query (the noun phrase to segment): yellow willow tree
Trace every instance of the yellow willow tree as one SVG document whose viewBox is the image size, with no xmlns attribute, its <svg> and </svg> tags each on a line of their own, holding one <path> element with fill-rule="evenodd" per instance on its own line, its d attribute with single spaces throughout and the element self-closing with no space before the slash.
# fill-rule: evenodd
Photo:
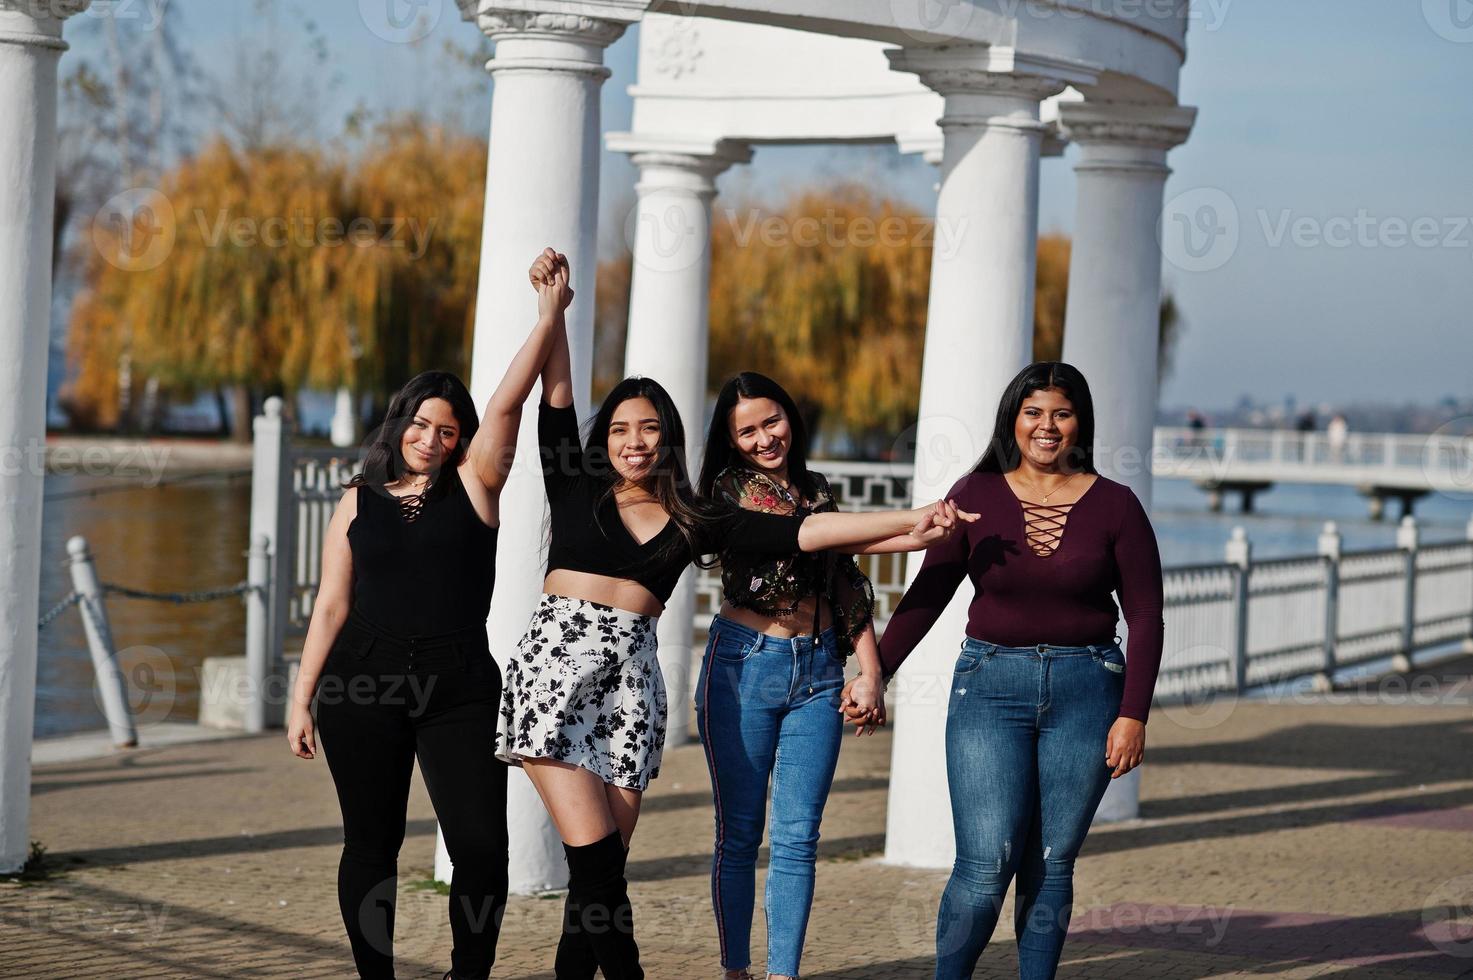
<svg viewBox="0 0 1473 980">
<path fill-rule="evenodd" d="M 801 193 L 773 211 L 756 206 L 715 207 L 712 240 L 710 377 L 713 386 L 738 369 L 767 373 L 787 386 L 812 424 L 842 430 L 857 438 L 900 431 L 914 420 L 918 396 L 930 260 L 930 222 L 908 206 L 876 197 L 862 187 L 850 186 L 833 191 Z"/>
<path fill-rule="evenodd" d="M 464 373 L 473 315 L 485 162 L 485 143 L 406 121 L 386 127 L 352 166 L 313 147 L 267 147 L 243 154 L 219 140 L 166 175 L 159 190 L 171 213 L 175 242 L 162 263 L 143 269 L 108 260 L 126 252 L 126 242 L 109 242 L 110 229 L 95 230 L 98 246 L 87 262 L 86 285 L 73 310 L 68 346 L 75 377 L 64 392 L 64 404 L 75 420 L 101 427 L 117 424 L 121 364 L 133 378 L 152 377 L 167 391 L 186 396 L 200 389 L 228 387 L 256 393 L 345 386 L 379 392 L 430 366 Z"/>
</svg>

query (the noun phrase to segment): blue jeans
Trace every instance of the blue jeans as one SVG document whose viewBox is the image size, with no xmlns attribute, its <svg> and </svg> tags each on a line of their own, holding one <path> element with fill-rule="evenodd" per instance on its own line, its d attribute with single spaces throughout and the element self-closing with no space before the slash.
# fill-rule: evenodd
<svg viewBox="0 0 1473 980">
<path fill-rule="evenodd" d="M 697 686 L 696 718 L 711 775 L 715 808 L 712 893 L 724 970 L 742 969 L 750 966 L 750 936 L 755 896 L 755 864 L 763 833 L 769 777 L 772 788 L 769 865 L 765 901 L 768 936 L 767 972 L 797 977 L 812 897 L 820 820 L 833 778 L 844 729 L 838 706 L 845 675 L 831 629 L 820 633 L 817 649 L 811 636 L 788 639 L 769 636 L 718 616 L 713 622 Z"/>
<path fill-rule="evenodd" d="M 1005 647 L 967 638 L 953 674 L 946 731 L 947 768 L 957 851 L 953 871 L 941 900 L 937 923 L 937 980 L 969 979 L 994 930 L 1010 879 L 1017 875 L 1015 924 L 1021 980 L 1049 980 L 1054 977 L 1072 909 L 1073 865 L 1110 778 L 1105 753 L 1108 731 L 1116 719 L 1122 694 L 1125 658 L 1117 645 Z"/>
</svg>

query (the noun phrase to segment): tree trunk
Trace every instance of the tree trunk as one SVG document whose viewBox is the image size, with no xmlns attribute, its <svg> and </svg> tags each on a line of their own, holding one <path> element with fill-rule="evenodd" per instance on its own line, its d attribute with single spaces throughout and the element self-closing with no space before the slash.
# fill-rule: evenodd
<svg viewBox="0 0 1473 980">
<path fill-rule="evenodd" d="M 244 384 L 237 384 L 231 388 L 231 439 L 239 443 L 248 443 L 252 441 L 253 423 L 253 407 L 250 387 Z"/>
</svg>

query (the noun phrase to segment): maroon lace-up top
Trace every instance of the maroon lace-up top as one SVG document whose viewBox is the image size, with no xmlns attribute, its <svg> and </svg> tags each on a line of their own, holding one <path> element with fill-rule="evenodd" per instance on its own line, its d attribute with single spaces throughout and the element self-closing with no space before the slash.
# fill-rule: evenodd
<svg viewBox="0 0 1473 980">
<path fill-rule="evenodd" d="M 1143 507 L 1128 487 L 1100 476 L 1073 505 L 1025 505 L 999 473 L 973 473 L 961 479 L 947 495 L 962 509 L 981 515 L 977 522 L 963 525 L 951 539 L 928 550 L 921 569 L 888 623 L 880 642 L 883 675 L 892 675 L 938 619 L 964 578 L 970 578 L 975 592 L 969 608 L 968 636 L 1004 646 L 1083 645 L 1112 642 L 1121 610 L 1128 628 L 1127 666 L 1120 715 L 1146 721 L 1161 657 L 1163 637 L 1161 564 L 1156 539 Z M 1112 594 L 1117 591 L 1121 602 L 1118 610 Z"/>
</svg>

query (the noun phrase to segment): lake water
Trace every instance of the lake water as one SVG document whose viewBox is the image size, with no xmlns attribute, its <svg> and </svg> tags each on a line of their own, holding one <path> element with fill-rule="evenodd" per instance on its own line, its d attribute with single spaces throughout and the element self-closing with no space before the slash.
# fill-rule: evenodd
<svg viewBox="0 0 1473 980">
<path fill-rule="evenodd" d="M 65 545 L 71 535 L 82 534 L 91 544 L 101 580 L 154 591 L 189 591 L 232 585 L 244 579 L 249 510 L 249 481 L 219 479 L 74 497 L 86 484 L 76 477 L 50 476 L 46 482 L 40 607 L 44 610 L 71 591 Z M 1208 513 L 1205 494 L 1186 481 L 1160 480 L 1155 485 L 1152 517 L 1167 566 L 1222 561 L 1223 546 L 1235 524 L 1245 526 L 1257 559 L 1312 553 L 1325 520 L 1337 521 L 1347 549 L 1393 547 L 1396 521 L 1370 522 L 1365 500 L 1351 488 L 1281 485 L 1256 497 L 1257 514 Z M 194 721 L 198 711 L 200 665 L 206 657 L 244 654 L 244 605 L 238 597 L 189 606 L 110 598 L 106 605 L 140 721 Z M 35 734 L 39 737 L 105 726 L 93 692 L 93 671 L 79 614 L 74 607 L 50 625 L 40 636 Z M 1416 505 L 1424 541 L 1457 540 L 1465 536 L 1473 500 L 1433 495 Z"/>
</svg>

